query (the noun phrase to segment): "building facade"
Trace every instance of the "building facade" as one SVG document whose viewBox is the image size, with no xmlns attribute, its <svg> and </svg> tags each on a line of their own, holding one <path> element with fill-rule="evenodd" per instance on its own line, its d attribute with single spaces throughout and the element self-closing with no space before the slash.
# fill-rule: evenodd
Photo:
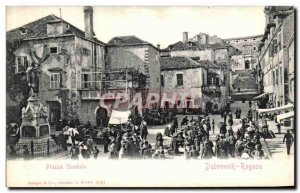
<svg viewBox="0 0 300 193">
<path fill-rule="evenodd" d="M 12 105 L 8 107 L 8 114 L 13 114 L 14 110 L 21 113 L 21 109 L 26 105 L 27 100 L 30 95 L 38 95 L 49 110 L 48 117 L 51 125 L 55 125 L 59 120 L 78 120 L 82 123 L 89 121 L 91 124 L 99 126 L 107 124 L 110 115 L 113 109 L 122 110 L 128 110 L 130 102 L 115 106 L 116 100 L 120 100 L 125 94 L 133 97 L 136 93 L 141 92 L 144 103 L 147 99 L 147 95 L 150 91 L 160 93 L 160 74 L 159 49 L 149 43 L 134 36 L 126 36 L 113 38 L 106 44 L 97 39 L 93 30 L 93 11 L 92 7 L 84 7 L 84 21 L 85 30 L 83 31 L 77 28 L 71 24 L 54 15 L 50 15 L 13 30 L 7 32 L 7 45 L 8 53 L 7 58 L 8 90 L 7 101 Z M 20 118 L 8 120 L 15 122 L 20 122 Z M 133 98 L 128 98 L 129 101 Z"/>
<path fill-rule="evenodd" d="M 99 83 L 100 79 L 100 75 L 105 66 L 105 44 L 95 38 L 91 21 L 93 16 L 93 10 L 89 7 L 84 8 L 85 18 L 85 32 L 70 26 L 70 24 L 59 18 L 52 16 L 53 20 L 47 22 L 42 25 L 45 29 L 43 34 L 35 35 L 22 39 L 22 42 L 14 53 L 15 59 L 15 74 L 24 75 L 32 92 L 38 95 L 46 103 L 49 110 L 49 119 L 51 125 L 62 119 L 72 120 L 77 119 L 83 122 L 91 121 L 94 125 L 96 122 L 96 115 L 95 111 L 100 101 L 90 101 L 88 96 L 90 91 L 96 91 L 101 89 Z"/>
<path fill-rule="evenodd" d="M 201 71 L 204 72 L 200 78 L 205 77 L 199 86 L 200 100 L 200 108 L 202 112 L 207 111 L 219 111 L 227 105 L 229 97 L 229 87 L 228 87 L 230 78 L 229 73 L 229 68 L 230 56 L 237 50 L 225 42 L 221 39 L 214 36 L 210 36 L 204 33 L 200 33 L 195 36 L 191 38 L 188 38 L 188 32 L 183 32 L 183 40 L 171 45 L 161 51 L 161 57 L 162 61 L 167 60 L 173 60 L 177 62 L 175 58 L 188 58 L 197 64 L 202 66 Z M 171 69 L 173 74 L 175 70 L 177 74 L 180 73 L 180 69 Z M 181 65 L 184 67 L 185 63 L 183 62 Z M 173 90 L 177 87 L 173 85 Z M 161 71 L 170 71 L 165 69 Z"/>
<path fill-rule="evenodd" d="M 290 83 L 294 83 L 289 81 L 289 73 L 293 74 L 293 69 L 294 63 L 292 59 L 290 61 L 289 53 L 293 56 L 293 42 L 292 37 L 294 33 L 294 7 L 272 7 L 265 7 L 266 25 L 265 32 L 263 37 L 259 46 L 259 59 L 261 75 L 261 84 L 264 92 L 269 94 L 269 106 L 276 107 L 282 106 L 286 104 L 292 99 L 289 98 L 290 88 Z"/>
</svg>

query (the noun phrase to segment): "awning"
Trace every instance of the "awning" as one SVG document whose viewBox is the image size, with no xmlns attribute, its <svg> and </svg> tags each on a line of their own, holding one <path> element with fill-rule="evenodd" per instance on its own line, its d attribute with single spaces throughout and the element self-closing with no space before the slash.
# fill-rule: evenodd
<svg viewBox="0 0 300 193">
<path fill-rule="evenodd" d="M 288 104 L 280 107 L 265 109 L 256 109 L 256 110 L 259 114 L 262 113 L 266 113 L 275 112 L 287 110 L 295 108 L 294 107 L 294 105 L 292 104 Z"/>
<path fill-rule="evenodd" d="M 264 93 L 253 98 L 252 100 L 257 100 L 262 98 L 270 94 L 271 93 L 266 92 L 268 93 Z"/>
<path fill-rule="evenodd" d="M 109 124 L 122 124 L 127 122 L 128 120 L 129 114 L 130 116 L 130 111 L 121 111 L 113 110 L 110 117 Z"/>
<path fill-rule="evenodd" d="M 294 111 L 292 111 L 290 112 L 278 115 L 277 116 L 277 122 L 279 122 L 284 119 L 288 119 L 289 118 L 294 117 Z"/>
</svg>

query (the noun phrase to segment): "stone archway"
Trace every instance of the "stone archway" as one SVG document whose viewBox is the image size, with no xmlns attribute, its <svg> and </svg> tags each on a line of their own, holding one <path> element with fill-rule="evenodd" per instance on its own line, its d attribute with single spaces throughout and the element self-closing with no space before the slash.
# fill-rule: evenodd
<svg viewBox="0 0 300 193">
<path fill-rule="evenodd" d="M 106 127 L 108 123 L 109 120 L 108 113 L 107 109 L 100 106 L 98 108 L 97 106 L 96 113 L 96 124 L 97 126 Z"/>
</svg>

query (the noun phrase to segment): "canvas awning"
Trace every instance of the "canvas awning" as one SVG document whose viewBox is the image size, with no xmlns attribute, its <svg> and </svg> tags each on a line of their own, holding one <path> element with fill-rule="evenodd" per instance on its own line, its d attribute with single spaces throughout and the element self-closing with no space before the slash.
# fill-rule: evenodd
<svg viewBox="0 0 300 193">
<path fill-rule="evenodd" d="M 271 93 L 266 92 L 268 93 L 264 93 L 253 98 L 252 100 L 257 100 L 262 98 L 270 94 Z"/>
<path fill-rule="evenodd" d="M 262 113 L 268 113 L 282 111 L 289 110 L 294 108 L 294 105 L 292 104 L 288 104 L 280 107 L 265 109 L 256 109 L 256 110 L 259 114 Z"/>
<path fill-rule="evenodd" d="M 292 111 L 290 112 L 278 115 L 277 116 L 277 122 L 281 122 L 279 121 L 286 119 L 293 117 L 294 117 L 294 111 Z"/>
<path fill-rule="evenodd" d="M 128 120 L 129 114 L 130 116 L 130 111 L 121 111 L 113 110 L 110 117 L 109 124 L 122 124 L 127 122 Z"/>
</svg>

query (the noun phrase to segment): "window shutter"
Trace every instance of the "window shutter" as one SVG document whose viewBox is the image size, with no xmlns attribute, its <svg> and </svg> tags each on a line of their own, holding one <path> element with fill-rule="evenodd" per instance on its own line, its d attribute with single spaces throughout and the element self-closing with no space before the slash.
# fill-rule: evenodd
<svg viewBox="0 0 300 193">
<path fill-rule="evenodd" d="M 59 84 L 60 86 L 58 87 L 62 88 L 62 73 L 60 71 L 59 76 Z"/>
</svg>

